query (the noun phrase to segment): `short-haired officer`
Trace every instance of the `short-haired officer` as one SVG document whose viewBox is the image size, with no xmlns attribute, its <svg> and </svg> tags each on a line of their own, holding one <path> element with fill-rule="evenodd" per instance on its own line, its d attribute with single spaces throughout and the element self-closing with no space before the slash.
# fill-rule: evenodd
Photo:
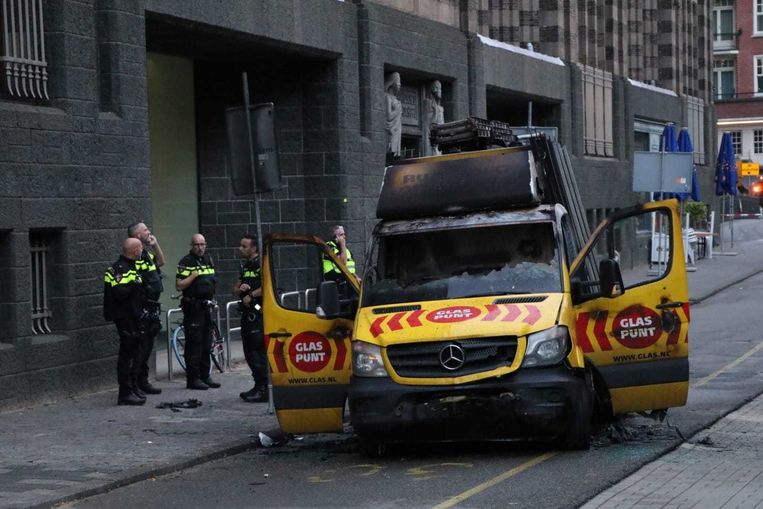
<svg viewBox="0 0 763 509">
<path fill-rule="evenodd" d="M 128 226 L 127 230 L 128 236 L 140 240 L 143 247 L 140 259 L 136 261 L 136 267 L 142 279 L 146 299 L 146 308 L 148 312 L 144 317 L 143 329 L 144 333 L 141 338 L 141 353 L 138 366 L 136 390 L 145 394 L 161 394 L 162 390 L 154 386 L 148 381 L 149 371 L 149 360 L 154 346 L 155 338 L 161 329 L 160 310 L 159 300 L 163 287 L 160 267 L 164 266 L 165 260 L 164 254 L 156 238 L 142 221 Z"/>
<path fill-rule="evenodd" d="M 140 275 L 134 264 L 140 257 L 143 246 L 139 239 L 129 238 L 122 243 L 122 254 L 104 273 L 104 300 L 103 304 L 104 318 L 115 323 L 120 339 L 117 364 L 117 378 L 119 386 L 118 405 L 142 405 L 147 400 L 136 392 L 135 383 L 140 352 L 140 320 L 144 310 L 145 299 Z"/>
<path fill-rule="evenodd" d="M 332 228 L 331 235 L 331 240 L 325 243 L 333 250 L 334 253 L 346 267 L 350 273 L 355 274 L 355 262 L 350 251 L 346 245 L 346 234 L 342 225 L 337 225 Z M 328 257 L 324 255 L 323 260 L 323 276 L 324 280 L 334 280 L 340 282 L 344 281 L 340 268 Z"/>
<path fill-rule="evenodd" d="M 213 340 L 212 335 L 213 326 L 212 322 L 210 302 L 214 297 L 216 288 L 216 277 L 213 263 L 206 251 L 207 244 L 203 235 L 197 233 L 192 236 L 190 252 L 178 262 L 176 277 L 176 288 L 184 293 L 180 303 L 184 316 L 183 323 L 185 334 L 185 349 L 187 389 L 202 390 L 221 387 L 219 383 L 212 380 L 210 376 L 210 358 Z"/>
<path fill-rule="evenodd" d="M 254 385 L 251 390 L 240 393 L 240 397 L 247 402 L 268 402 L 268 393 L 267 389 L 268 375 L 267 357 L 263 330 L 261 276 L 256 236 L 247 234 L 240 239 L 239 252 L 241 257 L 244 261 L 238 279 L 233 288 L 233 293 L 241 302 L 241 334 L 245 358 L 251 370 L 254 381 Z"/>
</svg>

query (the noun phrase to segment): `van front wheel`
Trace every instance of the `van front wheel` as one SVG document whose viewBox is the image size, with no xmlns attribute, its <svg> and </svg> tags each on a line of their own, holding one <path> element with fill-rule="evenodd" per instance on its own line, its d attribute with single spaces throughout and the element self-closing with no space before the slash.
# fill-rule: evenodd
<svg viewBox="0 0 763 509">
<path fill-rule="evenodd" d="M 561 443 L 562 447 L 567 450 L 586 450 L 590 449 L 591 433 L 592 407 L 593 396 L 587 387 L 579 396 L 573 406 L 567 429 L 562 438 Z"/>
</svg>

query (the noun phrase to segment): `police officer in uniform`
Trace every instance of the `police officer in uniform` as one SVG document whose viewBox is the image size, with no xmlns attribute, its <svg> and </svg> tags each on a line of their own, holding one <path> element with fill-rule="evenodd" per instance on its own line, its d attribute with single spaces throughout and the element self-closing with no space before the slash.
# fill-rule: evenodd
<svg viewBox="0 0 763 509">
<path fill-rule="evenodd" d="M 142 241 L 143 248 L 140 259 L 136 261 L 136 267 L 143 281 L 143 287 L 147 301 L 147 312 L 144 316 L 143 329 L 145 333 L 141 338 L 141 344 L 136 387 L 138 393 L 151 394 L 161 394 L 162 390 L 154 386 L 148 381 L 149 369 L 149 361 L 154 345 L 155 337 L 161 329 L 160 310 L 159 300 L 163 287 L 160 267 L 164 265 L 165 261 L 164 254 L 156 238 L 142 221 L 128 226 L 128 236 Z"/>
<path fill-rule="evenodd" d="M 104 276 L 104 317 L 116 325 L 120 341 L 117 365 L 117 377 L 119 386 L 118 405 L 143 405 L 147 399 L 136 393 L 135 381 L 139 362 L 141 331 L 141 317 L 144 312 L 145 300 L 141 277 L 136 268 L 135 263 L 140 258 L 143 247 L 139 239 L 129 238 L 123 242 L 121 257 L 107 269 Z"/>
<path fill-rule="evenodd" d="M 350 251 L 346 245 L 346 235 L 343 226 L 338 225 L 333 227 L 332 232 L 332 239 L 326 243 L 333 251 L 335 254 L 353 275 L 355 275 L 355 262 Z M 345 281 L 340 269 L 336 265 L 330 258 L 323 256 L 323 274 L 324 280 L 334 280 L 341 284 Z"/>
<path fill-rule="evenodd" d="M 212 345 L 212 320 L 210 302 L 215 295 L 216 283 L 215 271 L 211 258 L 206 253 L 206 241 L 202 234 L 192 235 L 190 252 L 178 262 L 176 277 L 176 289 L 183 292 L 181 303 L 184 317 L 183 322 L 185 333 L 185 350 L 184 354 L 186 365 L 187 389 L 206 390 L 210 388 L 219 388 L 220 384 L 210 379 L 210 357 Z"/>
<path fill-rule="evenodd" d="M 268 368 L 263 329 L 260 264 L 258 255 L 257 240 L 255 236 L 247 234 L 242 237 L 239 248 L 240 256 L 244 261 L 237 281 L 234 285 L 233 294 L 240 300 L 241 316 L 241 332 L 244 354 L 254 379 L 254 386 L 251 390 L 240 393 L 240 397 L 247 402 L 268 402 L 267 384 L 268 380 Z"/>
</svg>

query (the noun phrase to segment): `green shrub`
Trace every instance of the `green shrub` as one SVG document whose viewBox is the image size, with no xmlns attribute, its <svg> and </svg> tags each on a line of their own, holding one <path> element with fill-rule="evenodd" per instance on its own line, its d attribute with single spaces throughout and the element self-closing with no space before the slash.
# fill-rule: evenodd
<svg viewBox="0 0 763 509">
<path fill-rule="evenodd" d="M 683 214 L 689 213 L 690 217 L 691 225 L 695 227 L 702 225 L 706 222 L 708 208 L 706 204 L 702 202 L 686 201 L 683 206 Z"/>
</svg>

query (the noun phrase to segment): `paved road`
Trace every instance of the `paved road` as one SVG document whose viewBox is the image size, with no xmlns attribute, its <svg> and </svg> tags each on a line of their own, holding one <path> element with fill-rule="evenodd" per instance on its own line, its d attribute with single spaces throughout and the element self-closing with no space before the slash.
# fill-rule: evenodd
<svg viewBox="0 0 763 509">
<path fill-rule="evenodd" d="M 545 447 L 475 444 L 422 446 L 397 452 L 391 457 L 370 461 L 357 455 L 353 439 L 331 435 L 308 436 L 279 448 L 253 450 L 155 480 L 147 481 L 72 505 L 78 508 L 103 507 L 129 507 L 156 502 L 196 507 L 199 487 L 226 507 L 344 507 L 494 507 L 501 506 L 541 508 L 578 507 L 645 464 L 649 464 L 681 443 L 680 433 L 688 437 L 758 395 L 763 388 L 763 376 L 757 370 L 763 358 L 763 344 L 757 331 L 763 330 L 763 313 L 758 312 L 763 294 L 763 274 L 709 298 L 693 307 L 691 330 L 692 356 L 690 403 L 684 408 L 670 410 L 668 421 L 661 423 L 635 415 L 595 436 L 595 446 L 588 452 L 561 452 Z M 609 506 L 620 506 L 620 494 L 609 498 Z M 622 496 L 633 496 L 624 487 Z M 649 479 L 648 468 L 642 478 Z"/>
</svg>

